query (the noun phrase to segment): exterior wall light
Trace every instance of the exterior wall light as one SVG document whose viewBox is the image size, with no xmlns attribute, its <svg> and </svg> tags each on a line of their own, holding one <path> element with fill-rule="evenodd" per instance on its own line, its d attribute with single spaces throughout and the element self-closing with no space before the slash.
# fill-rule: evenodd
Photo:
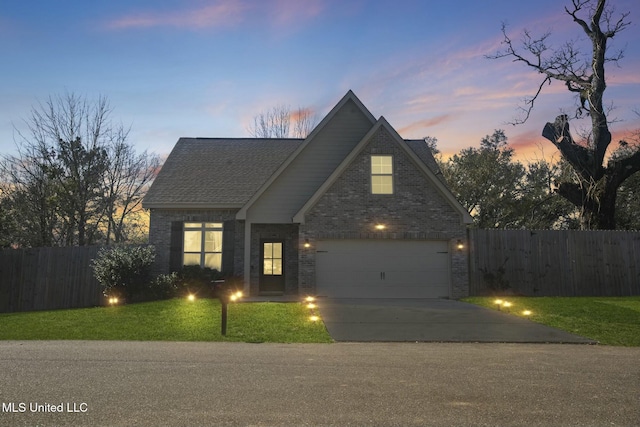
<svg viewBox="0 0 640 427">
<path fill-rule="evenodd" d="M 108 303 L 111 305 L 115 305 L 118 304 L 119 301 L 117 297 L 111 297 L 108 299 Z"/>
<path fill-rule="evenodd" d="M 305 239 L 304 244 L 303 243 L 304 248 L 308 248 L 307 249 L 311 247 L 311 245 L 309 241 L 309 239 Z"/>
<path fill-rule="evenodd" d="M 458 239 L 456 244 L 456 248 L 459 250 L 463 250 L 464 248 L 464 242 L 462 240 Z"/>
<path fill-rule="evenodd" d="M 376 224 L 375 227 L 376 230 L 381 230 L 379 231 L 386 229 L 386 225 L 384 224 Z"/>
</svg>

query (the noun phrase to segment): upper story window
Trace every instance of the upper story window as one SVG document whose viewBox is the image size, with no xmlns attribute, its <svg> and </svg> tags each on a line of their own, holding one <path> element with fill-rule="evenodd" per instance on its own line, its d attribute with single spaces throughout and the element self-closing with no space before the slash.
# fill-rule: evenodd
<svg viewBox="0 0 640 427">
<path fill-rule="evenodd" d="M 184 229 L 183 252 L 183 265 L 198 265 L 202 267 L 207 267 L 221 271 L 222 269 L 222 247 L 223 227 L 223 223 L 197 222 L 184 222 Z"/>
<path fill-rule="evenodd" d="M 371 194 L 393 194 L 393 157 L 389 155 L 373 155 L 371 158 Z"/>
</svg>

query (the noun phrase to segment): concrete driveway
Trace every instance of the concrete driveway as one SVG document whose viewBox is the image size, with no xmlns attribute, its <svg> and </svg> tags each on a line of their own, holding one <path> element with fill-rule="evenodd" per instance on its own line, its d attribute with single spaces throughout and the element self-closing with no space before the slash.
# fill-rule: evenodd
<svg viewBox="0 0 640 427">
<path fill-rule="evenodd" d="M 348 299 L 318 298 L 318 308 L 330 335 L 336 341 L 362 342 L 478 342 L 541 343 L 568 343 L 595 344 L 595 341 L 536 323 L 520 317 L 458 301 L 442 299 Z"/>
</svg>

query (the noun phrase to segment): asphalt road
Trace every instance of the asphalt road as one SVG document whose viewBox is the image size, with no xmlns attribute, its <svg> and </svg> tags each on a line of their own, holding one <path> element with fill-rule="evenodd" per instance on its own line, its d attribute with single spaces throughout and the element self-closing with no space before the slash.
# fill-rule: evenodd
<svg viewBox="0 0 640 427">
<path fill-rule="evenodd" d="M 46 342 L 0 342 L 0 426 L 420 426 L 639 426 L 640 420 L 640 348 L 623 348 L 589 345 L 528 344 L 396 343 L 274 344 L 50 341 Z"/>
</svg>

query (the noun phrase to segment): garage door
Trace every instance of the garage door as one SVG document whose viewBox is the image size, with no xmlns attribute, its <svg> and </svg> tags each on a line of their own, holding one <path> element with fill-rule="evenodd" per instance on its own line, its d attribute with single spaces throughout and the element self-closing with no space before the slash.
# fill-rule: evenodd
<svg viewBox="0 0 640 427">
<path fill-rule="evenodd" d="M 450 278 L 448 246 L 447 241 L 354 240 L 327 240 L 317 242 L 316 267 L 316 286 L 318 295 L 341 298 L 437 298 L 450 296 Z"/>
</svg>

